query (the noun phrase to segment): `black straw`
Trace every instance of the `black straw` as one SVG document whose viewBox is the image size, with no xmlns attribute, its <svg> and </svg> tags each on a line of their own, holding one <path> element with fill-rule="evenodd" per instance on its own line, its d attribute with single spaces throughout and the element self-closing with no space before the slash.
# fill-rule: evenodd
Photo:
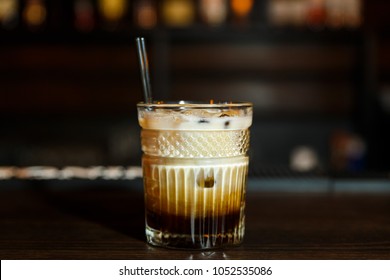
<svg viewBox="0 0 390 280">
<path fill-rule="evenodd" d="M 149 66 L 146 49 L 145 45 L 145 41 L 143 37 L 137 37 L 136 40 L 137 47 L 137 51 L 140 68 L 141 78 L 143 86 L 143 90 L 145 102 L 146 104 L 152 103 L 152 96 L 150 78 L 149 70 Z"/>
</svg>

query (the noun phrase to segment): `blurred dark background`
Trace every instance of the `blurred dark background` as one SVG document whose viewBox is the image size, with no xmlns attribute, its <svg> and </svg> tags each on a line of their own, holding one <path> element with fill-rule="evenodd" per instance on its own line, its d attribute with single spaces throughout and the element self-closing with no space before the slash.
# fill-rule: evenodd
<svg viewBox="0 0 390 280">
<path fill-rule="evenodd" d="M 139 131 L 135 104 L 143 99 L 134 39 L 138 36 L 144 36 L 147 43 L 151 67 L 153 94 L 156 99 L 221 99 L 251 101 L 254 105 L 251 152 L 252 168 L 268 170 L 283 168 L 300 172 L 320 171 L 346 174 L 388 172 L 390 168 L 389 126 L 390 102 L 390 2 L 382 0 L 242 0 L 236 1 L 210 0 L 206 1 L 174 0 L 155 1 L 151 0 L 0 0 L 0 166 L 64 165 L 140 165 Z"/>
</svg>

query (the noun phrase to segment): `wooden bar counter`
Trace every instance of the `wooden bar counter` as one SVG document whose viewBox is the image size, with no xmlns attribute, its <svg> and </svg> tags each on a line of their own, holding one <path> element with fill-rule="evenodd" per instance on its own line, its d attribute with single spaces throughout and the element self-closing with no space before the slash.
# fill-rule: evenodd
<svg viewBox="0 0 390 280">
<path fill-rule="evenodd" d="M 144 236 L 144 218 L 142 184 L 139 180 L 116 183 L 89 180 L 67 181 L 54 184 L 38 180 L 26 182 L 15 182 L 10 186 L 5 186 L 0 180 L 0 259 L 7 259 L 205 259 L 390 259 L 390 193 L 386 193 L 289 192 L 267 192 L 258 190 L 253 182 L 247 192 L 246 233 L 244 243 L 238 247 L 210 251 L 178 250 L 156 248 L 146 244 Z"/>
</svg>

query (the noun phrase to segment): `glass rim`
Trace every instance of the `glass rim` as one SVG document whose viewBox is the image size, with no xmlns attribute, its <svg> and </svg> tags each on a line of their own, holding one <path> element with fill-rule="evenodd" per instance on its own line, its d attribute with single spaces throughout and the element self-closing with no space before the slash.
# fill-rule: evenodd
<svg viewBox="0 0 390 280">
<path fill-rule="evenodd" d="M 176 101 L 154 101 L 153 103 L 149 103 L 141 102 L 137 103 L 137 107 L 142 108 L 151 108 L 168 109 L 182 107 L 195 109 L 196 108 L 244 108 L 253 107 L 253 103 L 249 102 L 239 101 L 212 101 L 214 102 L 206 101 L 200 101 L 180 100 Z"/>
</svg>

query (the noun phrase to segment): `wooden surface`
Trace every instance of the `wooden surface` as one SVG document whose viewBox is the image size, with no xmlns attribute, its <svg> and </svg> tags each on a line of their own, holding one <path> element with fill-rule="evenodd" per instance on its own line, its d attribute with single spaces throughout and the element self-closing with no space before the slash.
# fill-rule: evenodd
<svg viewBox="0 0 390 280">
<path fill-rule="evenodd" d="M 103 184 L 91 182 L 67 187 L 65 182 L 60 188 L 37 182 L 29 187 L 0 188 L 0 259 L 235 259 L 390 259 L 390 195 L 366 195 L 350 194 L 346 195 L 316 194 L 273 194 L 256 191 L 249 189 L 247 197 L 246 239 L 240 247 L 210 251 L 192 251 L 161 249 L 147 245 L 144 238 L 143 195 L 140 187 L 129 181 L 127 187 L 118 187 L 107 182 Z"/>
</svg>

